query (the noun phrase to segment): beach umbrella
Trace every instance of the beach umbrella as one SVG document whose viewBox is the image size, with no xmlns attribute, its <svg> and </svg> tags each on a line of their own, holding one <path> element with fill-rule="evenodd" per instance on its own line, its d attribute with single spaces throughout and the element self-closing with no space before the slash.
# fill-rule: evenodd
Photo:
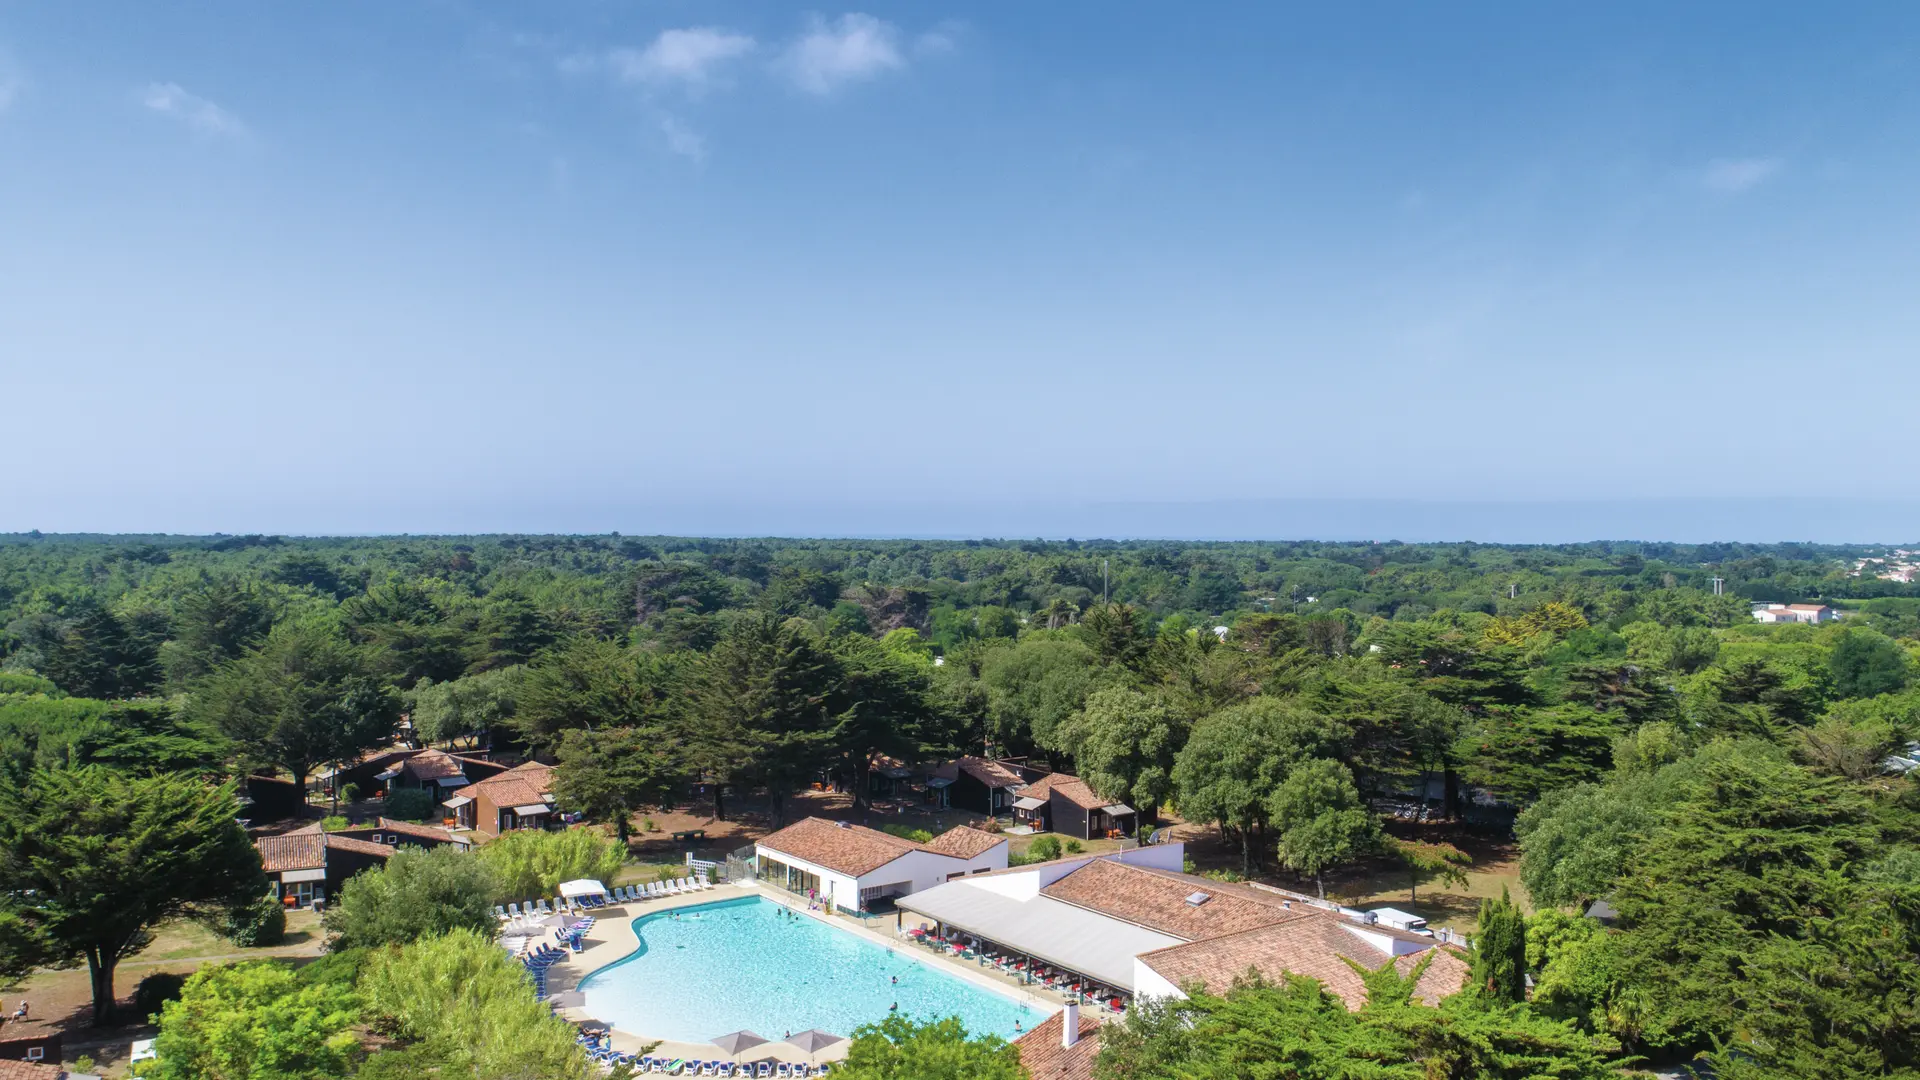
<svg viewBox="0 0 1920 1080">
<path fill-rule="evenodd" d="M 544 928 L 559 928 L 571 926 L 574 920 L 567 916 L 555 914 L 538 921 L 537 925 Z"/>
<path fill-rule="evenodd" d="M 769 1040 L 750 1031 L 742 1030 L 710 1040 L 714 1045 L 730 1056 L 737 1057 L 746 1050 L 756 1046 L 766 1044 Z"/>
<path fill-rule="evenodd" d="M 611 1025 L 601 1020 L 588 1018 L 575 1021 L 575 1025 L 581 1030 L 591 1032 L 603 1032 L 611 1030 Z"/>
<path fill-rule="evenodd" d="M 789 1037 L 784 1041 L 802 1050 L 811 1056 L 820 1050 L 836 1042 L 844 1041 L 842 1037 L 817 1029 L 810 1029 Z"/>
</svg>

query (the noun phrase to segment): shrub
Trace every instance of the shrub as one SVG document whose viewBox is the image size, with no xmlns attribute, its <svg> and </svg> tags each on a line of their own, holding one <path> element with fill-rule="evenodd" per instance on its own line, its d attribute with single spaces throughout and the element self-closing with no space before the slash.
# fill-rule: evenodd
<svg viewBox="0 0 1920 1080">
<path fill-rule="evenodd" d="M 274 896 L 265 896 L 250 904 L 227 912 L 222 918 L 221 933 L 235 944 L 243 948 L 267 947 L 279 944 L 284 938 L 286 927 L 286 916 L 282 902 Z"/>
<path fill-rule="evenodd" d="M 361 801 L 363 794 L 362 788 L 356 783 L 347 783 L 341 789 L 341 800 L 351 803 Z"/>
<path fill-rule="evenodd" d="M 492 931 L 462 930 L 423 939 L 396 950 L 381 950 L 372 955 L 358 985 L 371 1011 L 387 1019 L 396 1031 L 423 1049 L 424 1056 L 455 1063 L 438 1071 L 440 1076 L 495 1077 L 576 1077 L 592 1075 L 573 1028 L 536 996 L 523 966 L 493 943 Z"/>
<path fill-rule="evenodd" d="M 216 1077 L 273 1077 L 277 1080 L 322 1080 L 350 1075 L 359 1044 L 352 1027 L 360 1020 L 358 999 L 350 988 L 330 984 L 299 986 L 293 971 L 277 962 L 259 962 L 205 967 L 185 982 L 180 998 L 162 1009 L 155 1046 L 158 1059 L 140 1066 L 139 1076 L 156 1080 L 205 1080 Z"/>
<path fill-rule="evenodd" d="M 929 843 L 933 838 L 933 834 L 927 829 L 895 824 L 888 824 L 881 827 L 882 832 L 917 843 Z"/>
<path fill-rule="evenodd" d="M 349 828 L 351 824 L 347 817 L 340 815 L 330 815 L 322 818 L 321 825 L 323 831 L 331 832 Z"/>
<path fill-rule="evenodd" d="M 136 986 L 133 993 L 134 1012 L 144 1022 L 149 1022 L 161 1011 L 166 1002 L 178 999 L 188 975 L 168 972 L 155 972 L 142 978 Z"/>
<path fill-rule="evenodd" d="M 658 826 L 654 820 L 650 818 L 644 818 L 642 825 L 642 830 L 647 833 L 659 832 L 660 830 Z"/>
<path fill-rule="evenodd" d="M 998 819 L 990 817 L 979 823 L 976 827 L 985 832 L 992 834 L 997 834 L 1002 832 L 1003 827 Z"/>
<path fill-rule="evenodd" d="M 426 791 L 417 789 L 403 789 L 391 793 L 385 801 L 384 811 L 387 816 L 398 820 L 415 821 L 425 821 L 434 811 L 434 800 L 432 795 Z"/>
<path fill-rule="evenodd" d="M 1239 872 L 1230 868 L 1222 868 L 1204 871 L 1200 876 L 1225 883 L 1239 883 L 1247 880 L 1245 876 Z M 1189 859 L 1187 872 L 1192 873 L 1192 865 Z"/>
<path fill-rule="evenodd" d="M 561 882 L 582 878 L 609 882 L 614 880 L 626 860 L 626 848 L 594 830 L 574 829 L 561 832 L 513 831 L 479 848 L 475 856 L 495 871 L 497 890 L 493 902 L 522 901 L 531 896 L 552 896 Z"/>
<path fill-rule="evenodd" d="M 1078 854 L 1084 852 L 1084 845 L 1077 839 L 1069 838 L 1064 845 L 1064 852 L 1067 854 Z"/>
<path fill-rule="evenodd" d="M 95 1068 L 95 1062 L 89 1055 L 82 1053 L 74 1058 L 74 1072 L 82 1074 L 92 1074 Z"/>
<path fill-rule="evenodd" d="M 296 969 L 297 982 L 300 986 L 335 984 L 351 988 L 357 981 L 359 974 L 369 955 L 369 949 L 348 948 L 327 953 Z"/>
<path fill-rule="evenodd" d="M 1059 858 L 1062 850 L 1060 838 L 1050 835 L 1041 835 L 1033 840 L 1026 852 L 1029 861 L 1046 861 Z"/>
<path fill-rule="evenodd" d="M 487 865 L 476 857 L 449 846 L 430 850 L 405 847 L 394 852 L 383 867 L 366 870 L 349 879 L 323 916 L 331 950 L 398 945 L 459 928 L 491 932 L 498 925 L 491 909 L 496 890 L 494 876 Z"/>
<path fill-rule="evenodd" d="M 53 697 L 63 696 L 53 682 L 38 675 L 27 672 L 0 671 L 0 694 L 37 694 Z"/>
</svg>

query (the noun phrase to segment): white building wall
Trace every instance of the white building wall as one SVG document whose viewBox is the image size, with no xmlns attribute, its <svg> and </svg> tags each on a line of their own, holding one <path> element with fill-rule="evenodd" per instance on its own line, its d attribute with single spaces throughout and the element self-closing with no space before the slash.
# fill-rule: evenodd
<svg viewBox="0 0 1920 1080">
<path fill-rule="evenodd" d="M 764 856 L 793 868 L 814 874 L 820 879 L 820 892 L 823 896 L 832 898 L 835 906 L 853 909 L 858 907 L 859 885 L 853 877 L 771 848 L 756 846 L 756 857 Z"/>
<path fill-rule="evenodd" d="M 1152 969 L 1137 956 L 1133 961 L 1133 985 L 1136 996 L 1142 1000 L 1155 999 L 1184 998 L 1184 994 L 1168 980 Z"/>
</svg>

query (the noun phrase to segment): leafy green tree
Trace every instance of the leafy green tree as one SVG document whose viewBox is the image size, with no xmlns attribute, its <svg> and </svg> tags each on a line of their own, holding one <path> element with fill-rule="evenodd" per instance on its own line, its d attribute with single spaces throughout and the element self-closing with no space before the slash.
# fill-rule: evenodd
<svg viewBox="0 0 1920 1080">
<path fill-rule="evenodd" d="M 521 684 L 527 669 L 517 666 L 491 669 L 444 683 L 422 680 L 407 695 L 414 732 L 429 743 L 464 739 L 475 742 L 488 732 L 512 726 Z"/>
<path fill-rule="evenodd" d="M 347 1075 L 359 1046 L 353 1027 L 360 1018 L 360 1003 L 349 987 L 334 983 L 300 985 L 295 972 L 273 961 L 205 967 L 187 980 L 178 998 L 163 1005 L 155 1043 L 156 1059 L 135 1068 L 142 1080 L 326 1080 Z"/>
<path fill-rule="evenodd" d="M 1368 1000 L 1355 1011 L 1311 978 L 1290 975 L 1277 985 L 1250 975 L 1219 996 L 1195 989 L 1186 1000 L 1160 999 L 1135 1006 L 1123 1023 L 1104 1026 L 1094 1072 L 1096 1080 L 1239 1080 L 1251 1076 L 1290 1080 L 1535 1080 L 1542 1077 L 1595 1080 L 1620 1076 L 1605 1060 L 1614 1044 L 1578 1032 L 1569 1025 L 1537 1016 L 1523 1005 L 1493 1005 L 1477 995 L 1456 994 L 1434 1007 L 1413 999 L 1414 985 L 1427 963 L 1403 978 L 1390 965 L 1365 974 Z"/>
<path fill-rule="evenodd" d="M 1295 765 L 1269 798 L 1267 811 L 1278 836 L 1278 857 L 1288 869 L 1313 876 L 1320 896 L 1324 898 L 1324 872 L 1380 849 L 1383 842 L 1379 820 L 1362 802 L 1348 767 L 1330 759 L 1311 759 Z"/>
<path fill-rule="evenodd" d="M 35 670 L 74 696 L 107 699 L 123 698 L 152 692 L 160 686 L 159 646 L 165 634 L 164 617 L 140 612 L 118 613 L 93 596 L 86 595 L 68 604 L 61 613 L 42 612 L 7 625 L 8 633 L 22 642 Z"/>
<path fill-rule="evenodd" d="M 679 741 L 668 729 L 612 728 L 594 731 L 577 729 L 561 732 L 553 794 L 561 808 L 583 814 L 589 821 L 611 824 L 623 848 L 632 832 L 631 817 L 642 809 L 667 804 L 685 789 L 688 778 Z"/>
<path fill-rule="evenodd" d="M 948 756 L 958 750 L 962 735 L 958 719 L 933 690 L 933 666 L 863 637 L 850 637 L 833 642 L 832 651 L 841 671 L 841 682 L 832 696 L 834 710 L 831 748 L 843 776 L 850 779 L 856 807 L 866 805 L 872 769 L 882 755 L 912 762 Z"/>
<path fill-rule="evenodd" d="M 997 742 L 1007 745 L 1051 748 L 1056 744 L 1055 731 L 1085 705 L 1087 696 L 1110 679 L 1094 650 L 1079 641 L 1061 637 L 1025 637 L 1016 643 L 993 648 L 980 659 L 980 680 L 986 691 L 990 729 Z"/>
<path fill-rule="evenodd" d="M 151 942 L 153 926 L 186 915 L 210 916 L 252 903 L 267 892 L 258 857 L 237 820 L 240 810 L 231 786 L 212 787 L 193 778 L 160 774 L 136 776 L 97 766 L 34 772 L 25 787 L 0 786 L 0 907 L 47 963 L 68 964 L 84 959 L 89 967 L 96 1027 L 115 1023 L 114 973 L 121 960 Z"/>
<path fill-rule="evenodd" d="M 1629 783 L 1582 784 L 1549 792 L 1519 815 L 1514 827 L 1522 845 L 1521 880 L 1534 904 L 1543 907 L 1565 906 L 1606 896 L 1626 868 L 1628 860 L 1655 826 L 1664 807 L 1655 801 L 1657 790 L 1645 777 Z"/>
<path fill-rule="evenodd" d="M 557 629 L 551 619 L 526 597 L 510 592 L 497 592 L 488 596 L 483 606 L 474 640 L 469 645 L 468 675 L 475 675 L 523 665 L 557 640 Z"/>
<path fill-rule="evenodd" d="M 187 690 L 193 682 L 213 672 L 221 664 L 238 658 L 262 639 L 270 630 L 274 620 L 273 610 L 258 585 L 239 579 L 207 577 L 175 601 L 172 622 L 172 637 L 160 647 L 159 658 L 165 670 L 169 688 L 176 692 Z"/>
<path fill-rule="evenodd" d="M 713 769 L 725 768 L 728 757 L 733 760 L 727 779 L 744 778 L 765 786 L 771 796 L 775 826 L 784 822 L 786 798 L 825 772 L 835 757 L 838 719 L 846 704 L 838 697 L 845 677 L 839 661 L 798 622 L 782 622 L 769 615 L 749 615 L 736 619 L 700 664 L 694 680 L 693 706 L 696 718 L 690 742 L 708 749 L 699 759 Z"/>
<path fill-rule="evenodd" d="M 1091 608 L 1080 621 L 1080 633 L 1095 649 L 1103 663 L 1138 670 L 1153 643 L 1144 619 L 1133 605 L 1122 603 L 1104 603 Z"/>
<path fill-rule="evenodd" d="M 1409 906 L 1417 905 L 1417 888 L 1424 875 L 1438 875 L 1443 882 L 1457 886 L 1464 886 L 1466 882 L 1464 867 L 1472 864 L 1471 856 L 1449 843 L 1400 840 L 1389 836 L 1384 839 L 1389 852 L 1406 865 L 1411 872 Z"/>
<path fill-rule="evenodd" d="M 1215 712 L 1197 722 L 1187 743 L 1177 756 L 1172 776 L 1180 811 L 1188 820 L 1210 821 L 1237 832 L 1241 839 L 1244 873 L 1252 873 L 1255 834 L 1267 824 L 1270 796 L 1294 765 L 1309 758 L 1337 755 L 1347 731 L 1333 721 L 1298 704 L 1271 698 L 1259 698 Z"/>
<path fill-rule="evenodd" d="M 267 580 L 296 588 L 309 588 L 318 593 L 337 598 L 345 595 L 348 590 L 332 562 L 316 554 L 303 552 L 293 552 L 285 556 L 267 574 Z"/>
<path fill-rule="evenodd" d="M 473 857 L 487 866 L 494 875 L 496 889 L 491 901 L 504 902 L 553 895 L 562 882 L 584 878 L 607 882 L 614 878 L 627 858 L 624 848 L 591 829 L 573 829 L 557 832 L 525 830 L 511 832 L 478 848 Z"/>
<path fill-rule="evenodd" d="M 1178 752 L 1186 743 L 1189 725 L 1164 704 L 1135 690 L 1112 686 L 1089 694 L 1085 707 L 1060 726 L 1055 737 L 1061 749 L 1074 757 L 1076 773 L 1104 798 L 1135 805 L 1151 818 L 1155 809 L 1169 801 L 1173 794 L 1172 775 Z"/>
<path fill-rule="evenodd" d="M 1548 791 L 1602 777 L 1610 764 L 1614 740 L 1625 731 L 1625 721 L 1576 703 L 1542 708 L 1496 709 L 1470 723 L 1461 734 L 1459 756 L 1465 761 L 1464 776 L 1475 785 L 1521 804 L 1530 803 Z"/>
<path fill-rule="evenodd" d="M 380 950 L 369 957 L 359 983 L 367 1011 L 384 1019 L 402 1037 L 416 1044 L 419 1059 L 444 1064 L 440 1074 L 484 1080 L 584 1080 L 595 1073 L 575 1039 L 575 1030 L 537 998 L 527 972 L 484 933 L 462 929 L 416 941 L 395 950 Z"/>
<path fill-rule="evenodd" d="M 339 610 L 342 625 L 352 642 L 366 647 L 379 669 L 407 688 L 424 678 L 448 682 L 465 674 L 474 645 L 465 628 L 445 609 L 457 602 L 443 596 L 426 583 L 397 580 L 376 586 L 344 602 Z"/>
<path fill-rule="evenodd" d="M 676 700 L 685 689 L 678 661 L 643 650 L 624 648 L 616 643 L 585 635 L 575 635 L 539 655 L 518 681 L 511 723 L 527 740 L 540 747 L 556 746 L 561 731 L 647 725 L 674 716 Z"/>
<path fill-rule="evenodd" d="M 1648 622 L 1631 624 L 1622 628 L 1620 634 L 1628 642 L 1628 658 L 1683 675 L 1697 674 L 1713 663 L 1720 651 L 1720 641 L 1712 630 L 1703 626 L 1670 628 Z"/>
<path fill-rule="evenodd" d="M 1526 1000 L 1526 978 L 1528 970 L 1528 946 L 1525 917 L 1504 887 L 1500 900 L 1483 899 L 1478 913 L 1469 982 L 1478 991 L 1502 1002 L 1522 1002 Z"/>
<path fill-rule="evenodd" d="M 382 867 L 370 868 L 349 879 L 321 918 L 329 937 L 328 949 L 336 951 L 403 944 L 459 928 L 489 933 L 498 926 L 491 905 L 500 888 L 487 861 L 448 845 L 430 850 L 405 845 L 394 852 Z"/>
<path fill-rule="evenodd" d="M 205 721 L 234 741 L 248 760 L 285 768 L 303 788 L 310 772 L 319 764 L 349 758 L 391 738 L 402 706 L 397 695 L 367 668 L 360 653 L 324 624 L 310 621 L 275 626 L 260 646 L 222 665 L 196 688 L 190 700 L 190 715 Z"/>
<path fill-rule="evenodd" d="M 1890 639 L 1865 628 L 1842 627 L 1836 636 L 1829 661 L 1835 692 L 1843 698 L 1867 698 L 1900 690 L 1908 684 L 1911 672 L 1911 663 L 1905 651 Z"/>
<path fill-rule="evenodd" d="M 221 736 L 180 716 L 170 702 L 153 699 L 109 702 L 83 698 L 13 695 L 0 698 L 0 775 L 22 784 L 32 768 L 95 764 L 136 771 L 155 769 L 172 772 L 212 774 L 224 770 L 231 748 Z"/>
<path fill-rule="evenodd" d="M 835 1068 L 835 1075 L 854 1080 L 1026 1080 L 1027 1071 L 1022 1067 L 1017 1050 L 995 1035 L 970 1036 L 957 1016 L 921 1022 L 897 1015 L 855 1029 L 846 1060 Z"/>
</svg>

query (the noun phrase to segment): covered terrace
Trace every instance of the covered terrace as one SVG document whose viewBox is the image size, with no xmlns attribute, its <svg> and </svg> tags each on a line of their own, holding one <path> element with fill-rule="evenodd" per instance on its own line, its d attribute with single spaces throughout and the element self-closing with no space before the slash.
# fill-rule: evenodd
<svg viewBox="0 0 1920 1080">
<path fill-rule="evenodd" d="M 1134 995 L 1134 958 L 1144 953 L 1181 944 L 1184 940 L 1042 895 L 1022 899 L 968 882 L 953 882 L 897 900 L 897 907 L 926 921 L 920 932 L 905 931 L 937 949 L 996 966 L 1012 974 L 1111 1008 L 1116 1000 L 1123 1003 Z"/>
</svg>

